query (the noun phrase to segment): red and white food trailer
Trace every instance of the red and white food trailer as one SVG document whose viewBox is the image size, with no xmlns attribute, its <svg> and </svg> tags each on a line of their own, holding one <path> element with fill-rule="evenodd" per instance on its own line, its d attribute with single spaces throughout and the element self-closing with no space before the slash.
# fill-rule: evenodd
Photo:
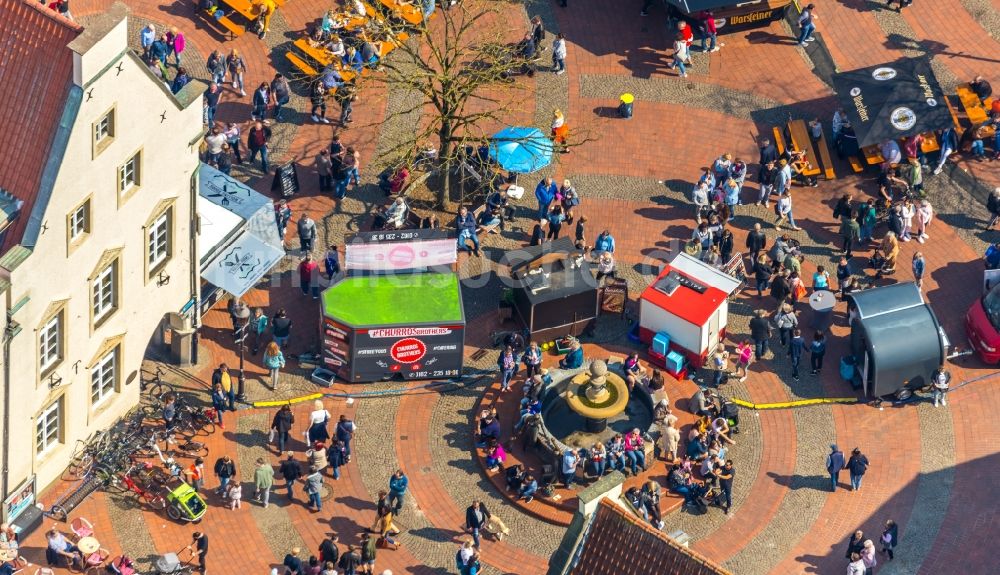
<svg viewBox="0 0 1000 575">
<path fill-rule="evenodd" d="M 716 347 L 725 334 L 728 317 L 728 297 L 741 285 L 739 280 L 681 251 L 669 264 L 665 264 L 659 276 L 640 296 L 640 312 L 639 335 L 641 341 L 650 345 L 657 333 L 666 333 L 669 338 L 669 349 L 684 355 L 691 365 L 699 367 L 705 362 L 708 352 Z"/>
</svg>

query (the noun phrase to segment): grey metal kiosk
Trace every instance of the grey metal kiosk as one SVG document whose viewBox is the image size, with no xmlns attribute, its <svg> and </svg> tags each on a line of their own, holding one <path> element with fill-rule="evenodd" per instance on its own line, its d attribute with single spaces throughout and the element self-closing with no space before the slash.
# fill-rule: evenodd
<svg viewBox="0 0 1000 575">
<path fill-rule="evenodd" d="M 904 388 L 915 389 L 927 385 L 931 374 L 946 359 L 942 340 L 943 332 L 935 315 L 914 282 L 905 282 L 848 294 L 851 323 L 851 349 L 855 362 L 855 383 L 860 377 L 860 385 L 867 397 L 878 397 L 894 394 Z"/>
</svg>

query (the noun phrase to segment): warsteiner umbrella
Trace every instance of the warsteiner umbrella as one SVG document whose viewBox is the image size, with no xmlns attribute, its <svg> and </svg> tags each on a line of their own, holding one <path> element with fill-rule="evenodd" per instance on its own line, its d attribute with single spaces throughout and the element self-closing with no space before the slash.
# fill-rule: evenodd
<svg viewBox="0 0 1000 575">
<path fill-rule="evenodd" d="M 489 147 L 489 156 L 507 171 L 518 173 L 530 173 L 550 165 L 553 149 L 553 142 L 537 128 L 527 127 L 508 127 L 495 134 L 491 139 Z"/>
<path fill-rule="evenodd" d="M 909 58 L 891 63 L 836 74 L 832 77 L 834 89 L 849 119 L 861 146 L 873 145 L 888 139 L 896 139 L 947 127 L 953 122 L 945 100 L 945 95 L 935 76 L 927 58 Z"/>
</svg>

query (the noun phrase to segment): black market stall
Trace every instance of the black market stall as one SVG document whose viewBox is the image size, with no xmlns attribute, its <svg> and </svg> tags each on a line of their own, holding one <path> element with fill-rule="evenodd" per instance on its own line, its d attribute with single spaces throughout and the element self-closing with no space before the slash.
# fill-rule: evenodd
<svg viewBox="0 0 1000 575">
<path fill-rule="evenodd" d="M 928 385 L 931 373 L 944 362 L 945 354 L 942 329 L 935 315 L 914 282 L 905 282 L 848 294 L 848 301 L 852 319 L 850 341 L 855 366 L 854 381 L 868 397 L 879 397 L 894 394 L 903 389 L 915 389 Z"/>
<path fill-rule="evenodd" d="M 200 311 L 204 313 L 226 292 L 238 297 L 250 290 L 285 254 L 282 240 L 278 234 L 273 204 L 271 200 L 240 182 L 205 164 L 201 164 L 199 171 L 199 196 L 197 200 L 199 223 L 198 257 L 201 265 L 201 276 L 208 283 L 202 287 Z"/>
<path fill-rule="evenodd" d="M 687 21 L 694 32 L 700 27 L 701 13 L 706 10 L 711 10 L 715 20 L 718 34 L 725 34 L 760 27 L 764 27 L 782 19 L 791 5 L 791 0 L 752 0 L 745 2 L 738 2 L 734 0 L 665 0 L 671 18 Z"/>
<path fill-rule="evenodd" d="M 346 239 L 345 246 L 345 273 L 323 292 L 321 299 L 322 368 L 349 383 L 377 381 L 391 379 L 422 379 L 459 376 L 463 365 L 465 319 L 459 276 L 451 270 L 457 259 L 457 242 L 442 230 L 420 229 L 360 232 Z"/>
<path fill-rule="evenodd" d="M 510 268 L 515 311 L 533 337 L 544 339 L 569 334 L 576 335 L 597 317 L 599 302 L 598 283 L 589 268 L 589 264 L 574 246 L 571 238 L 565 237 L 551 242 L 508 252 L 505 256 L 506 263 Z"/>
<path fill-rule="evenodd" d="M 952 119 L 945 99 L 945 95 L 933 72 L 928 57 L 904 59 L 891 63 L 834 74 L 832 78 L 834 90 L 862 147 L 879 143 L 885 140 L 894 140 L 943 128 L 952 124 Z"/>
<path fill-rule="evenodd" d="M 322 320 L 323 366 L 348 383 L 367 382 L 391 379 L 422 379 L 459 376 L 463 363 L 465 320 L 458 277 L 456 273 L 413 273 L 415 274 L 367 275 L 341 278 L 322 294 L 323 316 Z"/>
</svg>

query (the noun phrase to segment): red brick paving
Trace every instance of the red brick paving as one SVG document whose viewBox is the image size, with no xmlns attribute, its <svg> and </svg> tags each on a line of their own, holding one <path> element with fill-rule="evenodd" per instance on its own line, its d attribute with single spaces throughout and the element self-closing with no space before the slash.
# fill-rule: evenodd
<svg viewBox="0 0 1000 575">
<path fill-rule="evenodd" d="M 816 21 L 817 31 L 822 34 L 839 70 L 853 70 L 896 60 L 902 56 L 902 51 L 885 46 L 885 35 L 872 14 L 868 9 L 865 0 L 842 0 L 837 2 L 825 2 L 817 5 L 816 13 L 819 17 Z"/>
<path fill-rule="evenodd" d="M 991 419 L 1000 407 L 1000 398 L 990 381 L 965 387 L 950 395 L 949 406 L 952 412 L 956 443 L 955 453 L 957 466 L 952 492 L 961 495 L 952 497 L 937 540 L 920 571 L 927 574 L 950 570 L 957 572 L 981 572 L 996 565 L 996 557 L 988 551 L 994 547 L 1000 523 L 995 497 L 997 490 L 997 443 L 1000 438 L 995 426 L 983 426 L 979 423 Z"/>
<path fill-rule="evenodd" d="M 397 434 L 396 451 L 401 467 L 406 473 L 410 481 L 410 491 L 428 520 L 439 530 L 452 536 L 456 543 L 456 550 L 461 540 L 469 537 L 464 533 L 465 509 L 471 502 L 450 491 L 439 476 L 430 471 L 428 464 L 433 458 L 428 437 L 430 420 L 439 396 L 435 394 L 415 394 L 404 396 L 397 411 L 396 426 Z M 485 561 L 504 572 L 531 574 L 544 573 L 548 559 L 507 543 L 484 538 L 481 547 Z"/>
<path fill-rule="evenodd" d="M 992 80 L 1000 79 L 1000 60 L 996 56 L 1000 51 L 1000 43 L 978 24 L 974 17 L 965 10 L 951 10 L 946 4 L 935 2 L 914 2 L 912 6 L 902 11 L 903 17 L 919 38 L 923 39 L 928 51 L 942 61 L 960 80 L 969 81 L 979 73 Z"/>
<path fill-rule="evenodd" d="M 837 406 L 833 408 L 837 440 L 844 449 L 859 443 L 874 462 L 861 493 L 840 492 L 828 498 L 818 520 L 784 559 L 778 570 L 802 568 L 804 559 L 821 573 L 843 568 L 840 552 L 844 536 L 861 524 L 870 533 L 888 515 L 898 519 L 904 537 L 919 468 L 916 411 L 906 408 L 879 412 L 863 406 Z M 688 180 L 725 148 L 753 159 L 755 125 L 715 113 L 659 103 L 639 102 L 642 121 L 602 123 L 608 143 L 583 147 L 565 160 L 565 173 L 598 173 Z M 936 543 L 921 572 L 939 572 L 943 569 L 976 572 L 993 562 L 986 554 L 999 530 L 990 485 L 995 483 L 996 447 L 1000 432 L 980 424 L 1000 408 L 1000 397 L 987 382 L 958 389 L 951 397 L 957 470 L 952 499 Z M 609 14 L 604 6 L 601 19 L 591 18 L 593 0 L 583 0 L 556 14 L 570 41 L 570 122 L 590 123 L 595 108 L 617 103 L 580 100 L 575 74 L 660 75 L 647 62 L 661 60 L 666 43 L 649 19 L 641 20 L 628 9 Z M 713 56 L 709 76 L 693 79 L 752 91 L 783 102 L 818 98 L 827 94 L 800 62 L 767 42 L 780 43 L 780 27 L 773 26 L 762 33 L 724 38 L 728 46 Z M 760 415 L 764 442 L 760 469 L 745 505 L 716 533 L 696 543 L 696 547 L 718 561 L 733 556 L 771 521 L 787 488 L 775 482 L 770 474 L 790 474 L 795 462 L 795 430 L 789 412 L 765 412 Z M 919 246 L 930 266 L 925 292 L 952 339 L 961 341 L 961 321 L 979 283 L 978 256 L 939 220 L 933 223 L 927 245 L 903 244 L 896 279 L 907 279 L 909 257 Z M 945 64 L 963 78 L 980 69 L 996 78 L 997 62 L 977 58 L 995 51 L 996 44 L 956 3 L 918 2 L 902 15 L 912 28 L 946 45 Z M 610 226 L 618 239 L 624 262 L 639 262 L 643 248 L 689 234 L 690 218 L 679 208 L 622 201 L 587 200 L 586 193 L 582 212 L 599 215 L 589 229 Z M 822 4 L 818 26 L 840 68 L 848 70 L 895 59 L 899 52 L 885 47 L 883 33 L 859 0 Z M 314 549 L 331 517 L 336 529 L 351 535 L 371 521 L 373 511 L 353 463 L 334 486 L 337 503 L 315 516 L 296 505 L 287 510 L 307 544 Z M 213 508 L 201 527 L 213 538 L 211 565 L 240 565 L 244 572 L 263 572 L 273 561 L 268 552 L 248 554 L 246 549 L 267 549 L 261 533 L 248 527 L 244 512 Z M 163 11 L 155 1 L 132 2 L 135 13 L 180 25 L 199 49 L 239 47 L 249 60 L 248 86 L 270 78 L 270 57 L 250 34 L 225 44 L 193 22 L 193 9 L 183 4 Z M 421 475 L 430 445 L 424 439 L 411 449 L 397 441 L 397 454 L 414 483 L 414 498 L 437 528 L 458 531 L 463 504 L 444 491 L 439 478 Z M 796 217 L 809 233 L 834 241 L 828 205 L 808 201 L 817 196 L 829 202 L 856 180 L 851 179 L 796 193 Z M 296 350 L 309 336 L 312 318 L 292 287 L 252 294 L 252 305 L 285 306 L 297 317 L 291 346 Z M 156 548 L 163 553 L 187 544 L 190 527 L 145 514 Z M 424 438 L 436 395 L 405 397 L 402 405 L 421 416 L 397 421 L 410 437 Z M 301 126 L 292 154 L 308 166 L 311 155 L 333 135 L 330 126 Z M 93 519 L 107 548 L 118 551 L 102 495 L 98 494 L 83 504 L 77 513 Z M 782 401 L 787 396 L 772 376 L 758 372 L 765 365 L 754 368 L 750 386 L 753 401 Z M 539 559 L 511 546 L 488 543 L 488 562 L 517 571 L 518 561 Z M 330 199 L 313 195 L 308 192 L 293 199 L 292 210 L 320 215 L 331 209 Z M 308 3 L 295 0 L 281 12 L 295 30 L 316 18 Z M 393 569 L 424 572 L 406 548 L 379 556 Z M 381 97 L 356 107 L 359 125 L 376 123 L 384 112 Z M 363 162 L 374 152 L 375 136 L 370 130 L 352 130 L 346 137 L 362 148 Z M 219 120 L 246 118 L 246 104 L 226 95 Z M 958 381 L 990 372 L 973 358 L 954 368 Z M 830 396 L 851 393 L 830 368 L 821 380 Z M 212 436 L 213 454 L 230 450 L 233 432 Z M 108 0 L 90 0 L 73 8 L 79 16 L 109 6 Z M 225 329 L 229 318 L 224 311 L 212 311 L 206 319 L 208 328 Z M 205 339 L 215 362 L 234 357 L 210 337 Z M 40 531 L 28 539 L 26 555 L 37 563 Z M 838 358 L 844 327 L 837 327 L 829 359 Z M 781 66 L 774 65 L 774 54 L 781 53 Z M 254 374 L 264 374 L 260 366 L 250 366 Z M 787 82 L 789 71 L 801 81 Z"/>
<path fill-rule="evenodd" d="M 730 558 L 745 546 L 774 519 L 788 489 L 773 478 L 777 476 L 792 476 L 795 467 L 797 435 L 792 415 L 789 411 L 763 411 L 759 416 L 763 448 L 757 473 L 753 480 L 753 484 L 743 503 L 718 530 L 692 544 L 694 549 L 720 563 Z M 781 402 L 790 399 L 777 386 L 770 388 L 770 395 L 766 391 L 758 396 L 756 389 L 757 378 L 748 379 L 752 390 L 751 400 L 755 402 Z M 754 416 L 748 410 L 744 410 L 744 417 Z M 740 462 L 735 460 L 734 464 L 739 472 Z"/>
<path fill-rule="evenodd" d="M 675 73 L 664 66 L 670 62 L 673 39 L 666 27 L 662 8 L 654 6 L 649 17 L 638 16 L 641 2 L 628 0 L 613 7 L 599 0 L 575 0 L 569 9 L 554 9 L 561 30 L 566 36 L 568 45 L 567 67 L 571 74 L 611 74 L 647 78 L 674 77 Z M 827 96 L 831 93 L 813 74 L 802 58 L 790 49 L 775 48 L 791 43 L 780 24 L 775 23 L 765 28 L 719 36 L 719 41 L 726 44 L 719 52 L 708 55 L 692 50 L 694 60 L 711 59 L 709 74 L 692 73 L 686 81 L 710 83 L 754 93 L 785 103 L 807 101 Z M 577 97 L 576 84 L 571 76 L 570 94 Z M 700 41 L 696 40 L 694 48 L 700 49 Z M 795 77 L 795 82 L 789 82 L 788 77 Z"/>
</svg>

